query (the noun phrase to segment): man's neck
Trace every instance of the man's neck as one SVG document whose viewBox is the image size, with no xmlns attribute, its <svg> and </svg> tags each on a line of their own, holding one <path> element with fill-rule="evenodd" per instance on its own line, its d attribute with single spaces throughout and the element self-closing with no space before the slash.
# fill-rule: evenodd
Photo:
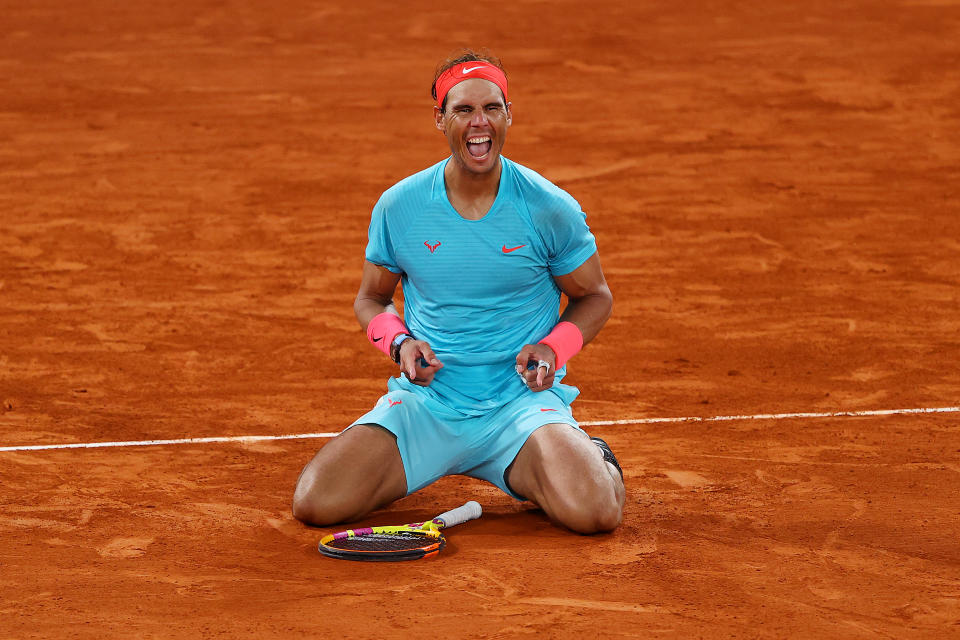
<svg viewBox="0 0 960 640">
<path fill-rule="evenodd" d="M 448 162 L 444 170 L 445 187 L 449 201 L 463 218 L 475 220 L 484 217 L 491 207 L 497 196 L 502 172 L 502 162 L 498 159 L 497 164 L 490 172 L 482 174 L 477 174 L 466 171 L 454 161 Z"/>
</svg>

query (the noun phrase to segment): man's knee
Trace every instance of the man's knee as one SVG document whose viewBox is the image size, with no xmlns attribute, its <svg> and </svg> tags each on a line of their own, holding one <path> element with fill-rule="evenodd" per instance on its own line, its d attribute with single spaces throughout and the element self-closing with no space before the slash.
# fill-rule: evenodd
<svg viewBox="0 0 960 640">
<path fill-rule="evenodd" d="M 292 503 L 292 512 L 295 518 L 308 524 L 319 525 L 325 525 L 338 522 L 344 506 L 336 500 L 334 494 L 329 491 L 325 491 L 319 478 L 318 462 L 314 460 L 306 466 L 297 482 Z"/>
<path fill-rule="evenodd" d="M 307 496 L 305 496 L 295 493 L 292 504 L 292 514 L 298 520 L 307 524 L 316 525 L 321 525 L 332 524 L 327 519 L 323 509 Z"/>
<path fill-rule="evenodd" d="M 580 432 L 565 424 L 543 426 L 531 436 L 517 457 L 509 478 L 510 484 L 519 494 L 527 496 L 539 504 L 552 520 L 577 532 L 586 534 L 611 531 L 621 523 L 625 494 L 621 477 L 611 464 L 604 461 L 599 447 Z"/>
<path fill-rule="evenodd" d="M 378 506 L 384 499 L 374 487 L 364 492 L 357 483 L 342 482 L 342 471 L 329 461 L 323 460 L 318 456 L 304 468 L 297 482 L 292 503 L 292 512 L 295 518 L 307 524 L 323 526 L 358 519 Z"/>
<path fill-rule="evenodd" d="M 295 518 L 307 524 L 322 526 L 329 525 L 350 520 L 362 516 L 362 513 L 354 513 L 356 506 L 351 504 L 347 501 L 339 500 L 336 496 L 318 491 L 301 491 L 301 483 L 299 483 L 294 495 L 292 506 L 292 513 Z"/>
<path fill-rule="evenodd" d="M 376 508 L 405 496 L 406 482 L 402 464 L 393 436 L 381 428 L 362 425 L 342 434 L 326 445 L 304 468 L 297 482 L 292 503 L 293 516 L 307 524 L 326 525 L 358 519 Z"/>
<path fill-rule="evenodd" d="M 554 505 L 553 516 L 557 521 L 574 531 L 583 534 L 589 534 L 612 531 L 622 522 L 623 502 L 619 493 L 614 485 L 615 480 L 611 477 L 609 482 L 603 481 L 592 487 L 584 487 L 585 491 L 578 491 L 575 495 L 569 494 L 552 501 Z"/>
<path fill-rule="evenodd" d="M 592 523 L 595 529 L 591 532 L 608 532 L 613 530 L 619 526 L 622 520 L 623 510 L 623 504 L 617 500 L 616 496 L 612 496 L 611 498 L 603 502 L 596 504 L 592 514 Z"/>
</svg>

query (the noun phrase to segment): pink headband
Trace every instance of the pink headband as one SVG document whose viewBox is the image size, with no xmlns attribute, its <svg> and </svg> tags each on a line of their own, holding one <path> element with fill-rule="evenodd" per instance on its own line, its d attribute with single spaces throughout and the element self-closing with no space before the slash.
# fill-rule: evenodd
<svg viewBox="0 0 960 640">
<path fill-rule="evenodd" d="M 506 103 L 508 93 L 506 76 L 501 69 L 494 65 L 484 61 L 470 61 L 453 66 L 441 73 L 436 82 L 437 104 L 441 109 L 445 98 L 451 88 L 462 81 L 473 78 L 485 79 L 494 83 L 501 89 Z"/>
</svg>

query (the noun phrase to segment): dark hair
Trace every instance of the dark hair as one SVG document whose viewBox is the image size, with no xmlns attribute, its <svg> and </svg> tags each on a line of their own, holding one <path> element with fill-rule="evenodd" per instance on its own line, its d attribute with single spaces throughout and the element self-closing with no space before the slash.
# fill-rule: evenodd
<svg viewBox="0 0 960 640">
<path fill-rule="evenodd" d="M 431 94 L 435 102 L 437 96 L 436 83 L 441 74 L 452 67 L 465 62 L 475 62 L 480 61 L 487 62 L 499 68 L 506 77 L 506 73 L 499 58 L 490 53 L 485 47 L 477 51 L 465 48 L 454 52 L 445 60 L 438 65 L 435 72 L 431 89 Z M 442 111 L 445 111 L 447 99 L 445 95 L 443 103 L 440 106 Z"/>
</svg>

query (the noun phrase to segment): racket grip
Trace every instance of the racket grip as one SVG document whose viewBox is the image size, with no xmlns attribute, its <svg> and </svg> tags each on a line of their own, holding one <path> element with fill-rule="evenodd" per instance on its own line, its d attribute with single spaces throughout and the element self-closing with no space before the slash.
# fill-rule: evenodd
<svg viewBox="0 0 960 640">
<path fill-rule="evenodd" d="M 467 521 L 478 518 L 482 513 L 481 505 L 475 501 L 470 501 L 461 506 L 437 516 L 434 521 L 441 520 L 444 527 L 452 527 Z"/>
</svg>

